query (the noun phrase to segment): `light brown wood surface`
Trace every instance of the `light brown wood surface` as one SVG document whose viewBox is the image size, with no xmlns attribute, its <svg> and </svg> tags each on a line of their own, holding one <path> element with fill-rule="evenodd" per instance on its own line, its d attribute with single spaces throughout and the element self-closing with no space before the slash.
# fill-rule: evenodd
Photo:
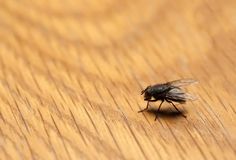
<svg viewBox="0 0 236 160">
<path fill-rule="evenodd" d="M 137 159 L 208 160 L 236 160 L 236 26 L 236 0 L 179 0 L 175 1 L 167 0 L 97 0 L 63 0 L 59 1 L 53 0 L 0 0 L 0 7 L 0 156 L 0 160 L 21 159 L 40 159 L 44 160 L 53 159 Z M 181 78 L 193 78 L 198 80 L 199 84 L 188 87 L 188 91 L 199 96 L 199 100 L 178 106 L 188 118 L 186 119 L 176 113 L 175 109 L 168 103 L 164 103 L 157 121 L 154 121 L 157 108 L 159 103 L 152 103 L 149 112 L 136 113 L 147 105 L 140 94 L 141 90 L 148 85 L 174 80 Z"/>
</svg>

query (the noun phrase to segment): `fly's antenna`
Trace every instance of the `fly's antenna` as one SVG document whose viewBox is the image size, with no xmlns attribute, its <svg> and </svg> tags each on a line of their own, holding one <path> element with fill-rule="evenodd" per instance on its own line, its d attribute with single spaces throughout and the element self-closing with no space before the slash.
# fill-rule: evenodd
<svg viewBox="0 0 236 160">
<path fill-rule="evenodd" d="M 151 87 L 150 85 L 146 87 L 147 88 L 141 91 L 141 95 L 145 93 L 147 90 L 147 89 Z"/>
</svg>

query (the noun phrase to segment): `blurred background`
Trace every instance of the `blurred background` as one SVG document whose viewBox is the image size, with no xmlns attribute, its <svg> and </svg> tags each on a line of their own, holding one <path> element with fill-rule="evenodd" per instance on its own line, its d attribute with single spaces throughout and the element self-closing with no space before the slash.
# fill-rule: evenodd
<svg viewBox="0 0 236 160">
<path fill-rule="evenodd" d="M 236 158 L 236 122 L 235 118 L 236 110 L 235 84 L 236 78 L 236 0 L 180 0 L 176 1 L 164 0 L 69 0 L 65 1 L 59 0 L 0 0 L 0 159 L 149 159 L 197 159 L 227 159 L 231 160 Z M 147 105 L 139 93 L 148 85 L 175 80 L 182 78 L 193 78 L 199 81 L 199 84 L 188 88 L 189 92 L 199 95 L 199 100 L 176 106 L 186 114 L 187 119 L 180 117 L 168 103 L 164 104 L 157 121 L 154 121 L 157 108 L 159 103 L 152 103 L 149 112 L 136 113 Z"/>
</svg>

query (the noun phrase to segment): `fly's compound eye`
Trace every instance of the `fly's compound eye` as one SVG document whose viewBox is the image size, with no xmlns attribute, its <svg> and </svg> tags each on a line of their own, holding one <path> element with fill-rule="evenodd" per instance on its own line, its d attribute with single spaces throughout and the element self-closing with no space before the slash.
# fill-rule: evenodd
<svg viewBox="0 0 236 160">
<path fill-rule="evenodd" d="M 146 93 L 145 91 L 144 100 L 150 100 L 152 98 L 151 93 L 150 95 L 147 91 Z"/>
<path fill-rule="evenodd" d="M 145 89 L 141 91 L 141 95 L 142 95 L 152 86 L 147 86 L 146 89 Z"/>
</svg>

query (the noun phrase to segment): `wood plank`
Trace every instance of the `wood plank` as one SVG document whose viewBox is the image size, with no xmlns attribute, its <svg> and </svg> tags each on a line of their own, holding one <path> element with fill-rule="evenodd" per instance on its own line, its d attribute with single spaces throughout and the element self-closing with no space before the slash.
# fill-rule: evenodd
<svg viewBox="0 0 236 160">
<path fill-rule="evenodd" d="M 89 1 L 24 0 L 20 1 L 9 0 L 0 2 L 0 148 L 0 159 L 129 159 L 172 159 L 176 160 L 193 159 L 218 160 L 227 159 L 231 160 L 236 158 L 236 89 L 235 85 L 236 77 L 236 1 L 232 0 L 195 0 L 191 1 L 185 0 L 173 1 L 163 0 L 157 1 L 153 0 Z M 159 103 L 152 103 L 148 112 L 136 113 L 146 105 L 140 93 L 147 85 L 174 80 L 181 78 L 193 78 L 198 80 L 199 84 L 188 87 L 188 91 L 199 96 L 199 100 L 176 106 L 188 117 L 184 119 L 170 104 L 164 103 L 156 121 L 154 121 Z"/>
</svg>

